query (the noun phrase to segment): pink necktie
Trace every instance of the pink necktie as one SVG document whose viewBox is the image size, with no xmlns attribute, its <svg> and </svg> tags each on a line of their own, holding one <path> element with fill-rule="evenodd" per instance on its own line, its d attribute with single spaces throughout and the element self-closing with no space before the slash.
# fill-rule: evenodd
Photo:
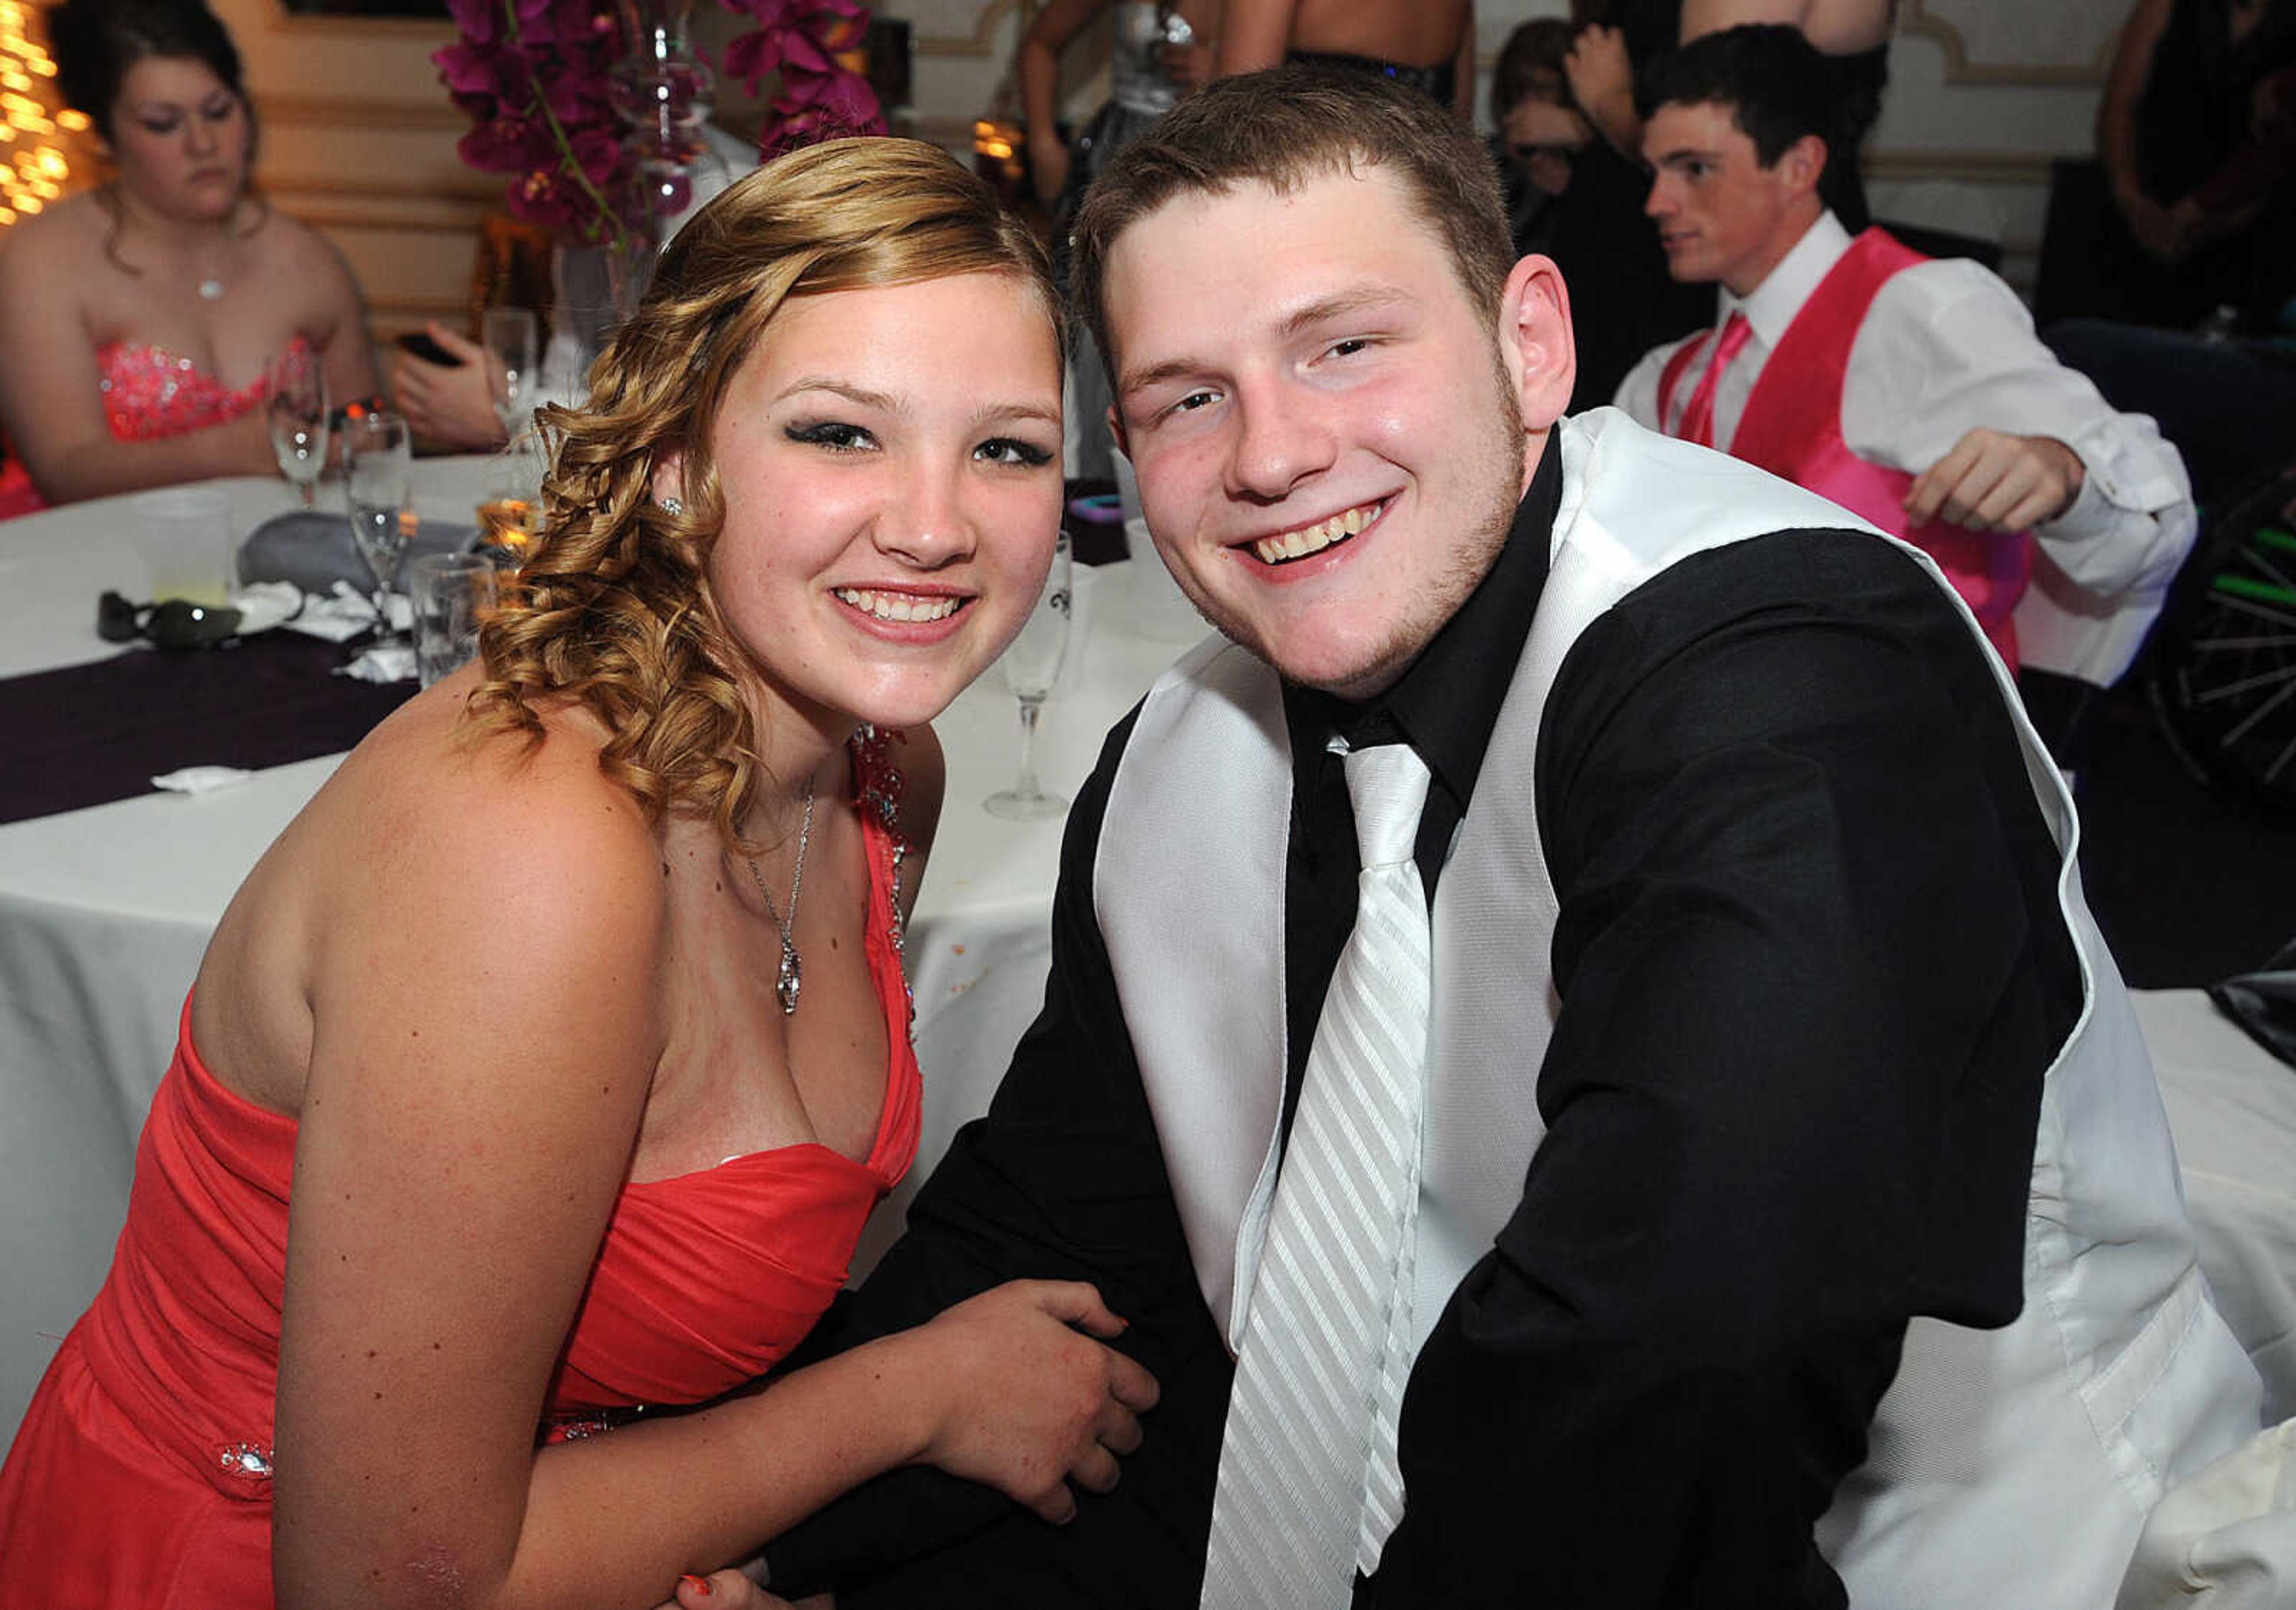
<svg viewBox="0 0 2296 1610">
<path fill-rule="evenodd" d="M 1674 435 L 1700 445 L 1713 446 L 1714 405 L 1720 377 L 1751 337 L 1751 325 L 1742 313 L 1733 311 L 1724 325 L 1712 356 L 1693 391 Z"/>
</svg>

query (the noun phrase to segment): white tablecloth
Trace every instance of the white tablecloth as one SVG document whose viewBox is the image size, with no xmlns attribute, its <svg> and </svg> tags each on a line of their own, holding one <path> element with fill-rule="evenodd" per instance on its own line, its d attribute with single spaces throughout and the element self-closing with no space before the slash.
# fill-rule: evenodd
<svg viewBox="0 0 2296 1610">
<path fill-rule="evenodd" d="M 100 1285 L 124 1214 L 136 1139 L 152 1094 L 172 1053 L 178 1012 L 211 928 L 248 869 L 338 764 L 329 756 L 264 772 L 246 784 L 198 798 L 157 794 L 0 827 L 0 1446 L 8 1440 L 55 1345 Z M 988 817 L 980 802 L 1013 778 L 1018 759 L 1018 715 L 1000 677 L 991 673 L 935 723 L 948 757 L 948 794 L 908 941 L 926 1091 L 922 1159 L 936 1156 L 961 1122 L 980 1110 L 1041 996 L 1061 822 L 1013 823 Z M 135 522 L 124 500 L 102 500 L 0 525 L 0 677 L 88 662 L 118 651 L 94 634 L 94 599 L 106 587 L 148 597 Z M 1135 609 L 1138 581 L 1128 564 L 1077 571 L 1077 645 L 1038 732 L 1038 769 L 1046 786 L 1070 794 L 1087 774 L 1103 736 L 1181 646 L 1131 629 L 1132 620 L 1168 621 L 1152 604 Z M 483 459 L 421 462 L 415 508 L 426 518 L 467 520 L 488 474 Z M 283 482 L 224 482 L 242 531 L 294 504 Z M 896 1232 L 906 1192 L 889 1205 L 864 1244 L 868 1259 Z"/>
</svg>

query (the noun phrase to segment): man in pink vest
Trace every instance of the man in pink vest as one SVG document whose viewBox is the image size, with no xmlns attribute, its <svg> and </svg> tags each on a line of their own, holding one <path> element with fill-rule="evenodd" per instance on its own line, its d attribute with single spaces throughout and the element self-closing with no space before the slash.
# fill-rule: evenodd
<svg viewBox="0 0 2296 1610">
<path fill-rule="evenodd" d="M 1717 325 L 1648 354 L 1621 385 L 1616 403 L 1643 424 L 1726 451 L 1819 493 L 1927 551 L 1939 561 L 2004 658 L 2107 686 L 2128 667 L 2195 531 L 2185 468 L 2147 417 L 2114 413 L 2087 378 L 2061 365 L 2035 336 L 2028 312 L 2003 281 L 1972 261 L 1925 259 L 1877 227 L 1852 238 L 1817 196 L 1834 112 L 1821 58 L 1793 28 L 1751 25 L 1704 37 L 1655 63 L 1640 86 L 1645 110 L 1644 153 L 1656 171 L 1648 204 L 1676 280 L 1721 283 Z"/>
</svg>

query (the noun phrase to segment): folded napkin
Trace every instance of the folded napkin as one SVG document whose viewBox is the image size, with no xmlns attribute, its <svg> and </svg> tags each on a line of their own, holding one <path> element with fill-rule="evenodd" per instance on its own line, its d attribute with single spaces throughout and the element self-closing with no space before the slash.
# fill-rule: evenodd
<svg viewBox="0 0 2296 1610">
<path fill-rule="evenodd" d="M 152 778 L 154 788 L 195 797 L 243 782 L 255 774 L 250 770 L 224 765 L 201 765 L 181 769 Z"/>
<path fill-rule="evenodd" d="M 289 629 L 335 642 L 343 642 L 373 628 L 377 617 L 372 599 L 348 582 L 338 580 L 328 594 L 298 593 L 302 601 L 299 611 L 283 623 Z M 412 624 L 411 604 L 402 596 L 395 593 L 389 600 L 392 625 L 402 632 Z M 265 588 L 292 588 L 292 583 L 260 584 Z"/>
<path fill-rule="evenodd" d="M 387 683 L 415 679 L 417 673 L 415 652 L 412 644 L 402 642 L 367 649 L 348 664 L 337 669 L 335 674 L 373 683 Z"/>
<path fill-rule="evenodd" d="M 266 632 L 290 622 L 306 605 L 303 593 L 289 582 L 252 583 L 230 591 L 227 601 L 230 607 L 239 611 L 238 634 L 242 637 Z"/>
</svg>

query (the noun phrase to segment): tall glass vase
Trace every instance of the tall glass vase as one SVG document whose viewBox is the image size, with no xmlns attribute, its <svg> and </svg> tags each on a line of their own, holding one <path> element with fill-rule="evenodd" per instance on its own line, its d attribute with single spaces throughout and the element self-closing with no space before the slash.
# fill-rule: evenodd
<svg viewBox="0 0 2296 1610">
<path fill-rule="evenodd" d="M 689 27 L 693 0 L 620 0 L 626 49 L 611 77 L 611 99 L 627 132 L 627 143 L 636 158 L 635 176 L 640 212 L 658 223 L 680 217 L 693 204 L 695 167 L 715 159 L 702 129 L 715 106 L 715 73 L 693 47 Z"/>
</svg>

